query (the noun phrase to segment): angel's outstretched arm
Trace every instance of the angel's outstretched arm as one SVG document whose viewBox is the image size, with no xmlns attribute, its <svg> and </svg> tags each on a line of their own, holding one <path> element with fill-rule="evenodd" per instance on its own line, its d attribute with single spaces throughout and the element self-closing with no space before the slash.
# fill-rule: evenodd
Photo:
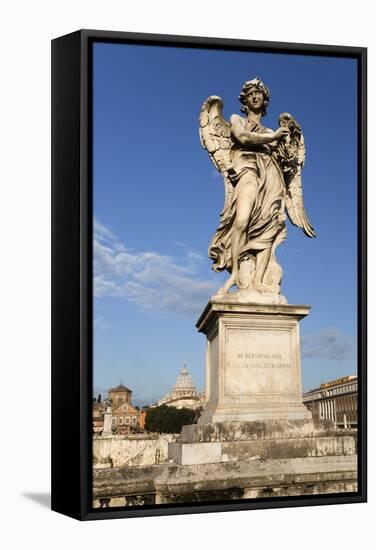
<svg viewBox="0 0 376 550">
<path fill-rule="evenodd" d="M 288 129 L 284 128 L 279 128 L 274 132 L 270 132 L 262 134 L 251 132 L 245 131 L 240 117 L 236 115 L 232 115 L 230 119 L 231 129 L 231 134 L 235 140 L 244 145 L 260 145 L 270 143 L 276 140 L 289 133 Z"/>
</svg>

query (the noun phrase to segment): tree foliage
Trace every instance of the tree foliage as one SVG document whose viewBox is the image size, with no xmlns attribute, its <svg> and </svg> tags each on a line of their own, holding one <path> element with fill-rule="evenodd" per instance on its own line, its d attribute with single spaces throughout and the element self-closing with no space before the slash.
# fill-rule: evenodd
<svg viewBox="0 0 376 550">
<path fill-rule="evenodd" d="M 196 411 L 186 408 L 179 409 L 165 405 L 161 405 L 161 406 L 149 408 L 146 413 L 145 428 L 148 432 L 165 433 L 180 433 L 183 425 L 193 424 L 197 422 L 197 419 L 201 412 L 196 410 Z"/>
</svg>

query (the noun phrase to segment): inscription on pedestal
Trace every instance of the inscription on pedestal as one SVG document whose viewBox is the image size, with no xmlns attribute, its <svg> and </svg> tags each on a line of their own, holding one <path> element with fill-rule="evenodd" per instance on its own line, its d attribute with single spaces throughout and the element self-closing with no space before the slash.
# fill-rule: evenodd
<svg viewBox="0 0 376 550">
<path fill-rule="evenodd" d="M 232 328 L 228 327 L 226 331 L 225 387 L 225 396 L 265 395 L 286 396 L 294 393 L 294 381 L 293 354 L 290 330 L 265 330 L 242 328 Z"/>
</svg>

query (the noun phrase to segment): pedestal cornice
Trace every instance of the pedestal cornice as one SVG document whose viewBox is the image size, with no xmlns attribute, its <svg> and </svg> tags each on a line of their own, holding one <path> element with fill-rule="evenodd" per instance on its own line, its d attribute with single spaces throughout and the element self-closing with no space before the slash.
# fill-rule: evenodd
<svg viewBox="0 0 376 550">
<path fill-rule="evenodd" d="M 311 306 L 307 305 L 279 304 L 281 305 L 267 304 L 259 304 L 243 303 L 231 298 L 231 293 L 222 298 L 212 298 L 203 311 L 196 324 L 198 331 L 206 334 L 208 329 L 224 314 L 249 314 L 255 316 L 269 316 L 293 317 L 299 321 L 310 313 Z"/>
</svg>

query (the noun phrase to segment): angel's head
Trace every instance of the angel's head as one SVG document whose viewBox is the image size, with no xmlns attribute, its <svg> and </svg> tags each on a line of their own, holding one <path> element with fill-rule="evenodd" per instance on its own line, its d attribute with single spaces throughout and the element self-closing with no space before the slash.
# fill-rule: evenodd
<svg viewBox="0 0 376 550">
<path fill-rule="evenodd" d="M 270 94 L 269 90 L 259 78 L 254 78 L 256 79 L 246 81 L 243 85 L 238 99 L 239 99 L 242 104 L 241 111 L 247 114 L 250 110 L 255 111 L 260 111 L 261 109 L 262 116 L 266 116 L 267 108 L 269 102 Z"/>
</svg>

